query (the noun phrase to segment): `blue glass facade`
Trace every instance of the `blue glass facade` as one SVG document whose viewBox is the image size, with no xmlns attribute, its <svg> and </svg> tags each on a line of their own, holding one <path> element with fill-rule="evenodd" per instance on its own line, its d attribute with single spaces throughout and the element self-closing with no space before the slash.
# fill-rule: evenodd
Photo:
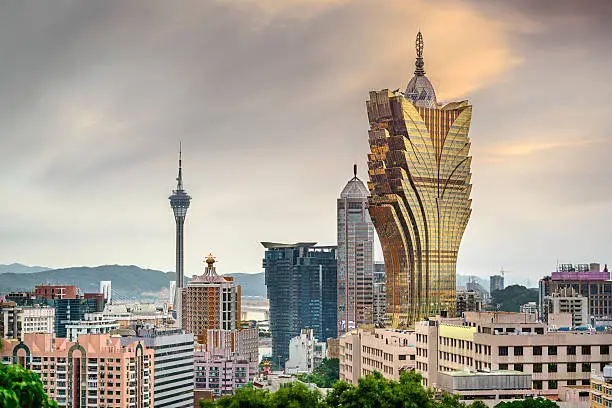
<svg viewBox="0 0 612 408">
<path fill-rule="evenodd" d="M 272 333 L 272 353 L 276 362 L 283 366 L 289 355 L 289 343 L 291 338 L 299 335 L 302 328 L 313 328 L 316 337 L 321 341 L 337 337 L 337 263 L 335 246 L 318 246 L 314 243 L 285 244 L 263 243 L 266 250 L 263 262 L 268 298 L 270 302 L 270 329 Z"/>
</svg>

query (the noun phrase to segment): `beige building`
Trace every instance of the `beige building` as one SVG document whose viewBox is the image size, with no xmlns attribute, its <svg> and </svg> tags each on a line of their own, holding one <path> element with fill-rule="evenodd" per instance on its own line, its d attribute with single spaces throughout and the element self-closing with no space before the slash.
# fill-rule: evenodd
<svg viewBox="0 0 612 408">
<path fill-rule="evenodd" d="M 362 328 L 343 335 L 340 339 L 339 349 L 340 361 L 340 379 L 356 385 L 360 377 L 376 371 L 380 372 L 387 378 L 394 380 L 399 380 L 401 372 L 415 369 L 415 333 L 411 331 L 405 331 L 389 329 Z"/>
<path fill-rule="evenodd" d="M 45 391 L 61 408 L 84 407 L 117 408 L 144 408 L 153 406 L 154 398 L 153 380 L 154 358 L 153 350 L 145 347 L 138 341 L 122 347 L 120 338 L 102 334 L 95 335 L 87 334 L 79 336 L 78 342 L 71 342 L 64 338 L 56 338 L 50 334 L 24 334 L 24 341 L 12 340 L 4 340 L 0 356 L 3 364 L 18 364 L 37 373 L 40 377 Z"/>
<path fill-rule="evenodd" d="M 612 407 L 612 366 L 608 366 L 604 368 L 602 375 L 591 375 L 590 396 L 591 407 L 596 408 Z"/>
<path fill-rule="evenodd" d="M 476 371 L 485 371 L 512 370 L 531 374 L 533 393 L 540 395 L 557 395 L 560 386 L 588 385 L 590 381 L 591 371 L 600 372 L 607 363 L 611 361 L 610 348 L 612 344 L 612 332 L 566 331 L 550 330 L 546 324 L 538 323 L 532 314 L 484 312 L 465 312 L 465 319 L 435 319 L 417 323 L 415 330 L 416 334 L 416 370 L 423 375 L 424 386 L 437 387 L 440 383 L 439 373 L 468 369 Z"/>
<path fill-rule="evenodd" d="M 438 388 L 453 395 L 459 395 L 461 399 L 477 399 L 490 402 L 493 401 L 494 406 L 502 400 L 523 399 L 532 394 L 531 393 L 532 376 L 530 374 L 511 370 L 483 372 L 467 371 L 460 371 L 442 372 L 438 374 Z"/>
</svg>

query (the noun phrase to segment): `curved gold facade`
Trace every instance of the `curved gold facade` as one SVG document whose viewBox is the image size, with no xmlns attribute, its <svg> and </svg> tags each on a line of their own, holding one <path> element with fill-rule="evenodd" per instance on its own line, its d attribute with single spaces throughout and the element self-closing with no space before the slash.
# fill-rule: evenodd
<svg viewBox="0 0 612 408">
<path fill-rule="evenodd" d="M 433 89 L 424 75 L 421 62 L 421 71 L 414 74 L 426 83 L 425 88 L 410 94 L 393 93 L 388 90 L 370 92 L 367 108 L 370 126 L 369 135 L 369 187 L 371 194 L 369 211 L 382 245 L 387 277 L 387 315 L 393 328 L 409 327 L 424 317 L 439 314 L 454 315 L 456 296 L 456 261 L 461 240 L 471 213 L 471 172 L 470 141 L 468 137 L 472 108 L 467 101 L 455 102 L 431 108 Z M 419 94 L 425 96 L 426 104 L 419 101 Z"/>
</svg>

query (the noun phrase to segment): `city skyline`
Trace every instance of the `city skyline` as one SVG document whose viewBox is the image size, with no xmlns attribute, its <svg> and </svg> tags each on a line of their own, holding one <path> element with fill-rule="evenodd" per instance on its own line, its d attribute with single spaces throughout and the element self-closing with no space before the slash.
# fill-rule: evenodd
<svg viewBox="0 0 612 408">
<path fill-rule="evenodd" d="M 345 169 L 355 162 L 365 170 L 367 116 L 363 105 L 369 89 L 404 88 L 413 64 L 413 35 L 419 26 L 426 36 L 428 73 L 442 100 L 469 99 L 477 108 L 472 129 L 473 214 L 461 247 L 457 273 L 485 276 L 497 273 L 502 266 L 511 272 L 507 280 L 552 272 L 558 258 L 561 262 L 606 262 L 611 241 L 606 232 L 612 201 L 606 160 L 611 141 L 605 131 L 611 86 L 605 76 L 612 59 L 606 52 L 610 3 L 587 1 L 579 10 L 562 0 L 535 6 L 521 0 L 511 7 L 500 2 L 446 2 L 442 8 L 421 1 L 389 3 L 388 9 L 374 10 L 364 1 L 300 1 L 288 7 L 267 2 L 257 9 L 248 1 L 185 3 L 171 10 L 160 2 L 136 2 L 122 10 L 116 4 L 104 8 L 85 2 L 69 7 L 37 7 L 28 27 L 17 27 L 29 10 L 21 5 L 6 6 L 1 20 L 15 35 L 2 37 L 0 47 L 9 57 L 2 64 L 0 86 L 5 95 L 0 154 L 0 185 L 7 197 L 0 215 L 0 263 L 17 262 L 55 267 L 115 263 L 172 270 L 174 262 L 173 225 L 165 199 L 176 165 L 174 152 L 179 139 L 184 141 L 186 188 L 197 199 L 191 207 L 186 235 L 186 276 L 197 274 L 204 254 L 214 250 L 227 272 L 261 272 L 261 238 L 285 242 L 308 240 L 335 244 L 335 199 L 345 182 Z M 392 46 L 382 45 L 383 38 L 395 38 Z M 235 199 L 238 192 L 249 199 Z"/>
</svg>

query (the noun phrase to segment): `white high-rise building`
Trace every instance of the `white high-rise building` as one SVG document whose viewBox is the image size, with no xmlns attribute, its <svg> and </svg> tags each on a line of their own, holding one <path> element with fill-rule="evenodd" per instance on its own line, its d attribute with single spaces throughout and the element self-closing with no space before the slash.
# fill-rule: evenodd
<svg viewBox="0 0 612 408">
<path fill-rule="evenodd" d="M 346 185 L 337 201 L 337 226 L 338 292 L 338 337 L 362 324 L 370 324 L 374 323 L 373 287 L 373 273 L 374 265 L 373 258 L 374 236 L 374 227 L 368 211 L 368 201 L 369 191 L 361 180 L 357 178 L 357 169 L 355 164 L 354 169 L 354 176 Z"/>
<path fill-rule="evenodd" d="M 104 298 L 108 304 L 109 303 L 111 302 L 111 281 L 100 281 L 100 292 L 98 293 L 102 293 Z"/>
<path fill-rule="evenodd" d="M 287 374 L 307 373 L 311 373 L 315 368 L 319 366 L 326 355 L 327 347 L 326 342 L 320 342 L 315 338 L 313 329 L 302 329 L 300 336 L 295 337 L 290 340 L 289 351 L 289 358 L 285 365 L 285 370 Z"/>
<path fill-rule="evenodd" d="M 194 403 L 194 336 L 176 328 L 168 329 L 138 328 L 135 336 L 126 336 L 121 338 L 121 344 L 129 344 L 135 341 L 141 341 L 147 349 L 154 349 L 154 393 L 155 397 L 153 408 L 192 408 Z"/>
<path fill-rule="evenodd" d="M 174 302 L 176 294 L 176 283 L 175 281 L 171 281 L 169 285 L 169 299 L 168 303 L 172 305 L 174 305 Z"/>
</svg>

